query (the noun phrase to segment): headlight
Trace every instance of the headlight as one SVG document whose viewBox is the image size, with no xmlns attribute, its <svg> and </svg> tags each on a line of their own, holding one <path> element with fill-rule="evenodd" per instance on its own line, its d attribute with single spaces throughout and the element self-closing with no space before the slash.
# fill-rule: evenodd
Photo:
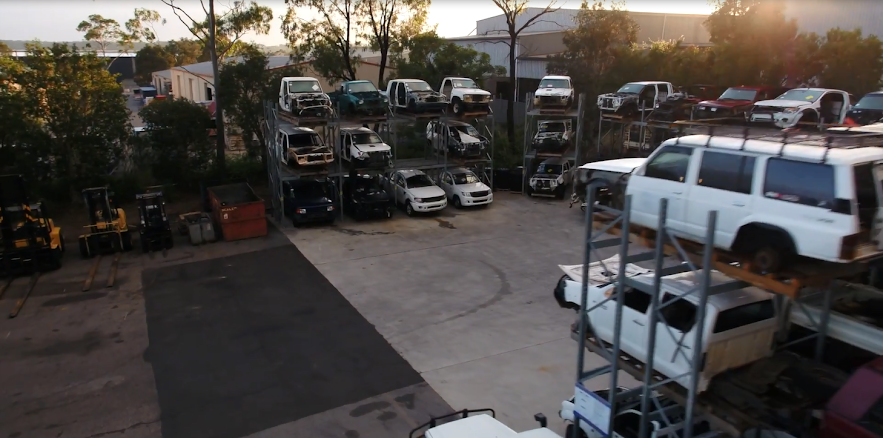
<svg viewBox="0 0 883 438">
<path fill-rule="evenodd" d="M 359 100 L 358 103 L 359 105 L 363 105 L 365 103 L 364 100 Z"/>
<path fill-rule="evenodd" d="M 414 202 L 418 203 L 422 203 L 423 201 L 423 199 L 421 198 L 414 198 Z"/>
<path fill-rule="evenodd" d="M 467 95 L 463 97 L 463 101 L 466 102 L 472 102 L 473 99 L 471 95 Z"/>
<path fill-rule="evenodd" d="M 468 197 L 468 196 L 467 192 L 463 191 L 462 192 L 461 190 L 460 195 L 464 197 Z"/>
<path fill-rule="evenodd" d="M 333 206 L 328 206 L 327 209 L 328 212 L 334 211 L 335 207 Z"/>
<path fill-rule="evenodd" d="M 566 100 L 568 96 L 564 95 L 562 95 L 558 97 L 562 98 L 560 99 L 562 100 Z"/>
<path fill-rule="evenodd" d="M 797 111 L 799 109 L 795 107 L 791 107 L 789 108 L 784 108 L 783 111 L 785 113 L 793 113 Z"/>
<path fill-rule="evenodd" d="M 388 97 L 386 96 L 382 96 L 383 103 L 384 102 L 388 102 Z"/>
</svg>

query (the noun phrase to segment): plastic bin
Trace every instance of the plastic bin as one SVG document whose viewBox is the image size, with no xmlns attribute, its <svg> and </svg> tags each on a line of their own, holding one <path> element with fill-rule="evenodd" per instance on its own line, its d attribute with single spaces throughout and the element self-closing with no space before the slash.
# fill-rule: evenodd
<svg viewBox="0 0 883 438">
<path fill-rule="evenodd" d="M 202 214 L 199 221 L 199 226 L 201 231 L 201 235 L 204 242 L 209 243 L 214 243 L 217 239 L 213 222 L 211 218 L 208 214 Z"/>
</svg>

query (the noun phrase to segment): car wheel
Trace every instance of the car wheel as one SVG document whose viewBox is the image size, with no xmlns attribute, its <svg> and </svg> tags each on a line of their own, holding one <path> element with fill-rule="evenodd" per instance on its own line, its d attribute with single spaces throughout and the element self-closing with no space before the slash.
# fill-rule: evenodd
<svg viewBox="0 0 883 438">
<path fill-rule="evenodd" d="M 573 432 L 575 427 L 573 424 L 569 424 L 566 428 L 565 433 L 565 438 L 570 438 L 574 437 Z M 584 431 L 580 429 L 579 432 L 579 438 L 588 438 L 585 432 Z"/>
<path fill-rule="evenodd" d="M 409 217 L 413 217 L 415 213 L 411 204 L 410 201 L 406 201 L 405 209 L 406 213 Z"/>
<path fill-rule="evenodd" d="M 452 107 L 454 114 L 458 116 L 463 114 L 463 105 L 460 99 L 455 97 L 452 103 Z"/>
<path fill-rule="evenodd" d="M 462 204 L 460 198 L 457 196 L 455 196 L 453 200 L 453 203 L 454 207 L 458 209 L 462 208 Z"/>
<path fill-rule="evenodd" d="M 387 208 L 386 213 L 386 217 L 387 219 L 391 219 L 393 215 L 393 211 L 392 208 Z"/>
<path fill-rule="evenodd" d="M 753 253 L 751 260 L 753 266 L 762 273 L 774 273 L 782 268 L 784 256 L 781 249 L 776 247 L 773 245 L 765 245 Z"/>
</svg>

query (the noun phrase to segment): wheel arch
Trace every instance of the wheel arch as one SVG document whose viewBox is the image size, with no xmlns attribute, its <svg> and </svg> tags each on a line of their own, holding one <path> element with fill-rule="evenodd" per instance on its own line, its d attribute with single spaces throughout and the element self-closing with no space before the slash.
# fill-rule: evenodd
<svg viewBox="0 0 883 438">
<path fill-rule="evenodd" d="M 790 232 L 779 226 L 763 222 L 747 222 L 741 225 L 737 231 L 730 248 L 737 251 L 750 249 L 750 242 L 748 239 L 753 235 L 768 233 L 778 235 L 782 237 L 784 242 L 795 255 L 799 255 L 799 248 L 794 238 Z"/>
</svg>

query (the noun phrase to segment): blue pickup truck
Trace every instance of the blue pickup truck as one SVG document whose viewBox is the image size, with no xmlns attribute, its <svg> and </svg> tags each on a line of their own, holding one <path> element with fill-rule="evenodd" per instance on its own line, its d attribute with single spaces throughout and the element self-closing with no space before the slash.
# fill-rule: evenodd
<svg viewBox="0 0 883 438">
<path fill-rule="evenodd" d="M 333 106 L 337 107 L 342 115 L 349 115 L 382 116 L 387 114 L 389 105 L 387 97 L 380 93 L 372 82 L 365 80 L 352 81 L 344 82 L 334 91 L 329 94 Z"/>
</svg>

